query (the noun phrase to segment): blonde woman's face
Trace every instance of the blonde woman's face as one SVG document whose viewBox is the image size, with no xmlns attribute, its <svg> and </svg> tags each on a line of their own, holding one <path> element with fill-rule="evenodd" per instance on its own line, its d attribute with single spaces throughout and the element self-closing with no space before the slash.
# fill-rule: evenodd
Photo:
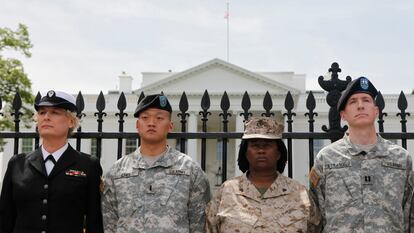
<svg viewBox="0 0 414 233">
<path fill-rule="evenodd" d="M 67 114 L 66 110 L 61 108 L 51 107 L 41 107 L 37 114 L 37 124 L 40 137 L 46 140 L 51 137 L 56 138 L 68 138 L 68 132 L 70 128 L 74 127 L 74 123 L 72 118 Z"/>
</svg>

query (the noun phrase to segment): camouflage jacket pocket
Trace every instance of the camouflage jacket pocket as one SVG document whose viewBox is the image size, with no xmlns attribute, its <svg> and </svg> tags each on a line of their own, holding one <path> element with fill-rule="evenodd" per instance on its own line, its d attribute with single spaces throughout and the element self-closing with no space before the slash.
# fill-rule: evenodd
<svg viewBox="0 0 414 233">
<path fill-rule="evenodd" d="M 360 197 L 360 176 L 352 175 L 354 174 L 349 174 L 345 171 L 337 171 L 330 174 L 326 179 L 326 192 L 325 196 L 326 200 L 326 208 L 336 211 L 343 209 L 352 204 L 356 200 Z"/>
<path fill-rule="evenodd" d="M 133 215 L 138 209 L 142 207 L 143 199 L 142 201 L 143 196 L 139 194 L 139 185 L 141 181 L 139 180 L 139 176 L 135 174 L 126 174 L 128 175 L 119 176 L 113 180 L 115 186 L 118 209 L 118 213 L 120 218 L 127 218 Z"/>
<path fill-rule="evenodd" d="M 216 214 L 219 219 L 220 225 L 220 232 L 251 232 L 255 225 L 258 220 L 258 216 L 254 212 L 248 211 L 248 209 L 242 207 L 237 205 L 227 206 L 229 208 L 222 209 Z"/>
</svg>

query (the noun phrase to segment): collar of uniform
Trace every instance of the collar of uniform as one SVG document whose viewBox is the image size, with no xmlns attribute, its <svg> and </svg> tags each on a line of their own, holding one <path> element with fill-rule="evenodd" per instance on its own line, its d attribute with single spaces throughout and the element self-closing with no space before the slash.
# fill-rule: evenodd
<svg viewBox="0 0 414 233">
<path fill-rule="evenodd" d="M 134 165 L 135 168 L 147 169 L 151 167 L 155 167 L 159 166 L 164 167 L 169 167 L 173 165 L 172 152 L 173 154 L 172 148 L 170 148 L 167 144 L 167 148 L 163 155 L 151 166 L 148 165 L 140 152 L 140 146 L 135 152 L 135 157 L 136 159 Z"/>
<path fill-rule="evenodd" d="M 349 154 L 352 156 L 359 156 L 359 154 L 363 151 L 358 148 L 350 141 L 349 136 L 348 134 L 345 134 L 343 138 Z M 375 156 L 388 156 L 389 154 L 389 150 L 388 152 L 385 148 L 384 150 L 384 140 L 378 133 L 377 135 L 377 141 L 376 145 L 368 152 L 372 152 L 381 151 L 381 154 Z M 367 153 L 370 154 L 372 153 Z"/>
<path fill-rule="evenodd" d="M 68 147 L 68 142 L 66 142 L 66 144 L 62 147 L 55 151 L 56 152 L 51 153 L 47 151 L 45 149 L 42 145 L 41 148 L 43 159 L 44 160 L 51 154 L 54 158 L 56 162 L 57 162 L 62 155 L 66 150 Z"/>
<path fill-rule="evenodd" d="M 382 157 L 383 156 L 387 156 L 390 155 L 389 149 L 388 151 L 385 147 L 386 142 L 385 144 L 385 139 L 383 138 L 378 134 L 377 135 L 377 143 L 371 150 L 371 151 L 376 152 L 381 152 Z"/>
<path fill-rule="evenodd" d="M 260 199 L 265 198 L 270 198 L 290 194 L 288 193 L 294 192 L 293 191 L 288 182 L 286 177 L 279 173 L 276 179 L 272 184 L 266 191 L 263 196 L 262 196 L 254 185 L 247 177 L 247 172 L 240 177 L 239 190 L 239 194 L 248 197 L 257 201 L 260 201 Z"/>
<path fill-rule="evenodd" d="M 290 193 L 294 192 L 294 188 L 292 187 L 288 181 L 288 178 L 282 174 L 278 173 L 278 175 L 276 179 L 264 194 L 263 198 L 269 198 L 286 195 Z"/>
</svg>

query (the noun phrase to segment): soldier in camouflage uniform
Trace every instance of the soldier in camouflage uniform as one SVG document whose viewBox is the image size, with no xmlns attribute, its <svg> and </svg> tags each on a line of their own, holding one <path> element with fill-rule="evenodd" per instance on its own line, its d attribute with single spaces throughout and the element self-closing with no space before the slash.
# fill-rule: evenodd
<svg viewBox="0 0 414 233">
<path fill-rule="evenodd" d="M 311 195 L 319 207 L 322 217 L 322 232 L 357 233 L 369 232 L 382 233 L 413 232 L 413 226 L 410 222 L 414 216 L 410 211 L 412 202 L 413 192 L 412 159 L 406 150 L 381 137 L 376 132 L 374 123 L 379 112 L 374 100 L 377 94 L 377 90 L 367 78 L 360 77 L 349 84 L 347 88 L 343 93 L 338 103 L 338 110 L 343 120 L 347 121 L 349 129 L 346 135 L 341 139 L 321 150 L 318 154 L 310 174 Z"/>
<path fill-rule="evenodd" d="M 319 223 L 319 215 L 314 212 L 305 186 L 287 177 L 282 174 L 287 160 L 287 151 L 282 139 L 283 125 L 276 123 L 273 119 L 266 117 L 254 117 L 247 122 L 239 153 L 238 162 L 240 170 L 247 173 L 241 176 L 226 181 L 217 192 L 214 199 L 209 204 L 207 211 L 207 233 L 226 233 L 230 232 L 249 233 L 307 232 L 308 224 L 315 226 Z"/>
<path fill-rule="evenodd" d="M 137 129 L 140 135 L 141 145 L 136 152 L 125 156 L 116 162 L 106 175 L 102 198 L 102 207 L 105 233 L 136 233 L 141 232 L 170 233 L 200 233 L 204 231 L 205 215 L 205 208 L 210 199 L 210 192 L 209 183 L 204 173 L 198 165 L 188 156 L 175 150 L 167 145 L 167 134 L 172 131 L 171 113 L 172 109 L 165 95 L 151 95 L 145 97 L 138 105 L 134 115 L 137 119 Z"/>
</svg>

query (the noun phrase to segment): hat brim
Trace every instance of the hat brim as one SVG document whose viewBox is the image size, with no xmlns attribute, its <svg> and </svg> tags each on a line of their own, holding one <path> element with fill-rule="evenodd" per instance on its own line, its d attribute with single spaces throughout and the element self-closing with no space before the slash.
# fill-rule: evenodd
<svg viewBox="0 0 414 233">
<path fill-rule="evenodd" d="M 350 97 L 355 94 L 359 94 L 362 93 L 370 95 L 373 99 L 375 103 L 375 96 L 373 95 L 374 94 L 368 91 L 364 91 L 360 90 L 358 91 L 356 91 L 351 94 L 352 95 L 347 96 L 347 98 L 341 99 L 340 98 L 339 103 L 337 109 L 340 112 L 344 110 L 347 103 Z"/>
<path fill-rule="evenodd" d="M 254 138 L 261 139 L 282 139 L 282 137 L 278 136 L 273 136 L 258 134 L 247 134 L 249 135 L 244 135 L 243 134 L 242 139 L 256 139 Z"/>
<path fill-rule="evenodd" d="M 38 111 L 40 107 L 55 107 L 64 109 L 68 110 L 72 112 L 76 112 L 77 111 L 77 107 L 70 103 L 64 102 L 59 103 L 55 103 L 47 101 L 45 101 L 38 104 L 35 104 L 35 110 Z"/>
</svg>

